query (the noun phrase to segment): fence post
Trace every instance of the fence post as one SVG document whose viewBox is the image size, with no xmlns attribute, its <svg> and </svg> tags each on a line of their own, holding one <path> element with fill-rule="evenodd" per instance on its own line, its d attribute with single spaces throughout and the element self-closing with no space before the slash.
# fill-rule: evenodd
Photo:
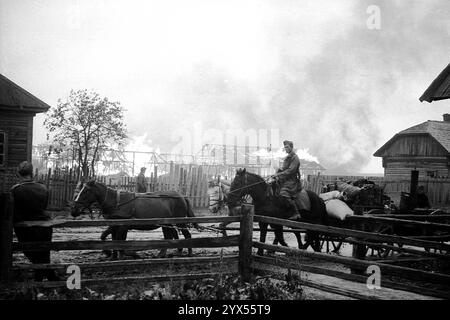
<svg viewBox="0 0 450 320">
<path fill-rule="evenodd" d="M 360 244 L 353 244 L 352 247 L 352 257 L 356 259 L 364 260 L 366 256 L 367 250 L 367 249 L 366 245 Z M 366 231 L 365 223 L 361 223 L 357 222 L 359 223 L 354 224 L 352 228 L 353 229 L 355 230 Z M 365 272 L 359 269 L 357 269 L 351 268 L 351 273 L 353 274 L 357 274 L 361 275 L 365 274 Z M 354 212 L 358 215 L 362 215 L 358 212 Z"/>
<path fill-rule="evenodd" d="M 13 230 L 13 212 L 12 201 L 9 193 L 1 193 L 0 196 L 0 283 L 6 283 L 11 280 L 12 266 L 12 252 Z"/>
<path fill-rule="evenodd" d="M 241 208 L 242 215 L 242 219 L 240 225 L 239 252 L 239 260 L 238 269 L 242 280 L 248 282 L 251 278 L 252 247 L 253 243 L 253 226 L 254 206 L 250 205 L 242 205 Z"/>
</svg>

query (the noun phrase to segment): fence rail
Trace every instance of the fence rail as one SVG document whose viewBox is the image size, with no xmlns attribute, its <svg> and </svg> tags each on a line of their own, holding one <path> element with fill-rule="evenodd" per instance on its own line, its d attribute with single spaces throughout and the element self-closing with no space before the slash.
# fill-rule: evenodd
<svg viewBox="0 0 450 320">
<path fill-rule="evenodd" d="M 235 266 L 228 268 L 224 274 L 240 274 L 244 280 L 248 281 L 252 275 L 262 270 L 261 265 L 273 265 L 274 263 L 264 258 L 257 258 L 253 253 L 253 248 L 264 249 L 289 254 L 280 266 L 290 269 L 292 264 L 299 263 L 299 257 L 335 263 L 357 270 L 364 270 L 369 266 L 378 265 L 384 274 L 407 279 L 450 286 L 450 275 L 426 271 L 389 264 L 378 261 L 370 261 L 362 259 L 354 252 L 353 257 L 338 256 L 261 243 L 253 240 L 253 223 L 258 222 L 278 224 L 294 228 L 336 235 L 351 239 L 355 246 L 369 245 L 372 241 L 379 243 L 394 243 L 441 249 L 449 252 L 450 245 L 432 241 L 421 240 L 405 237 L 382 235 L 358 230 L 338 228 L 255 215 L 253 206 L 249 206 L 250 210 L 243 210 L 244 214 L 238 217 L 213 217 L 109 220 L 56 222 L 50 225 L 59 228 L 93 227 L 114 223 L 126 225 L 193 223 L 240 222 L 239 235 L 213 238 L 195 238 L 179 240 L 102 241 L 68 241 L 21 243 L 12 243 L 12 225 L 10 202 L 5 205 L 4 196 L 0 200 L 0 220 L 1 232 L 0 255 L 1 261 L 0 280 L 7 281 L 11 276 L 13 268 L 12 255 L 13 251 L 34 250 L 77 250 L 126 249 L 139 250 L 188 247 L 192 248 L 238 246 L 239 255 L 224 259 Z M 214 272 L 203 272 L 195 274 L 189 273 L 180 274 L 125 276 L 82 280 L 82 284 L 108 283 L 114 281 L 126 282 L 143 281 L 149 282 L 194 279 L 217 276 Z M 222 257 L 205 258 L 199 257 L 190 257 L 176 260 L 180 258 L 157 261 L 124 261 L 89 263 L 87 268 L 107 270 L 113 267 L 159 265 L 163 266 L 178 263 L 188 266 L 208 261 L 222 263 Z M 302 280 L 302 284 L 362 299 L 368 296 L 308 280 Z M 62 268 L 66 265 L 48 264 L 26 266 L 19 264 L 13 267 L 15 271 L 35 269 Z M 298 267 L 309 269 L 312 272 L 322 273 L 339 277 L 340 273 L 334 270 L 311 267 L 303 264 Z M 31 283 L 34 285 L 51 287 L 65 285 L 65 281 L 57 282 Z M 22 227 L 26 226 L 49 225 L 46 221 L 21 223 Z M 413 250 L 416 255 L 430 258 L 429 253 L 422 253 L 417 250 Z M 426 290 L 431 295 L 440 296 L 449 294 Z M 341 275 L 347 279 L 358 276 L 351 274 Z M 27 285 L 22 282 L 15 285 Z M 431 256 L 441 258 L 437 254 Z"/>
</svg>

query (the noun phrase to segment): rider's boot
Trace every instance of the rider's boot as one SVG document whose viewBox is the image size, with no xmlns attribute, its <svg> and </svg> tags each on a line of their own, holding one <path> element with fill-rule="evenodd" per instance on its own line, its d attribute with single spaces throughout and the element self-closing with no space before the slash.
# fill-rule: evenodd
<svg viewBox="0 0 450 320">
<path fill-rule="evenodd" d="M 287 204 L 288 202 L 288 207 L 290 212 L 294 212 L 295 213 L 288 218 L 290 220 L 297 220 L 301 218 L 301 216 L 297 205 L 293 199 L 285 197 Z"/>
</svg>

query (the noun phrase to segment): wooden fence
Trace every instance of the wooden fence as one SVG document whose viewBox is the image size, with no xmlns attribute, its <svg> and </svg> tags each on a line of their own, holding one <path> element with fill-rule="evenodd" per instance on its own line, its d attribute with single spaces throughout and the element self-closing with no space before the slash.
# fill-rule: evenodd
<svg viewBox="0 0 450 320">
<path fill-rule="evenodd" d="M 450 245 L 440 242 L 372 233 L 363 231 L 364 227 L 353 229 L 346 229 L 285 220 L 263 216 L 254 216 L 253 206 L 248 206 L 243 215 L 236 217 L 212 217 L 112 220 L 64 221 L 51 221 L 23 222 L 20 226 L 51 226 L 55 228 L 71 228 L 115 225 L 138 225 L 159 224 L 240 222 L 239 235 L 212 238 L 206 237 L 178 240 L 105 241 L 70 241 L 19 243 L 12 242 L 12 217 L 11 204 L 3 197 L 0 201 L 0 280 L 10 286 L 11 273 L 33 269 L 64 269 L 68 264 L 22 265 L 12 265 L 12 255 L 13 251 L 34 250 L 85 250 L 118 249 L 143 250 L 161 248 L 172 248 L 239 247 L 239 255 L 225 257 L 231 265 L 224 274 L 239 275 L 248 282 L 254 274 L 268 274 L 276 279 L 279 275 L 271 267 L 281 268 L 285 272 L 295 270 L 331 276 L 341 279 L 365 283 L 368 279 L 363 274 L 369 266 L 378 266 L 383 274 L 382 283 L 383 287 L 409 291 L 431 296 L 449 298 L 448 291 L 430 289 L 428 285 L 422 286 L 405 284 L 400 281 L 390 281 L 386 275 L 421 282 L 450 286 L 450 275 L 426 271 L 393 265 L 379 261 L 367 261 L 360 255 L 361 249 L 369 245 L 389 246 L 394 250 L 401 251 L 406 249 L 419 256 L 423 255 L 430 259 L 430 252 L 405 248 L 401 245 L 417 246 L 442 250 L 449 252 Z M 253 222 L 275 223 L 298 229 L 315 231 L 340 237 L 349 243 L 354 243 L 353 258 L 266 244 L 254 240 Z M 142 266 L 183 264 L 184 267 L 207 262 L 223 263 L 224 257 L 198 257 L 162 259 L 129 260 L 110 262 L 98 262 L 81 264 L 82 269 L 100 269 L 105 271 L 117 268 Z M 133 282 L 152 282 L 194 279 L 217 276 L 217 272 L 202 272 L 207 270 L 200 272 L 175 274 L 130 276 L 82 279 L 81 285 L 110 283 L 114 281 Z M 360 299 L 384 298 L 381 296 L 365 295 L 324 283 L 307 279 L 300 279 L 303 285 Z M 348 273 L 327 268 L 303 264 L 299 258 L 330 262 L 348 267 L 357 272 Z M 276 258 L 254 256 L 253 249 L 263 249 L 286 253 L 289 256 Z M 65 281 L 49 282 L 16 283 L 11 285 L 29 285 L 50 287 L 67 285 Z M 433 258 L 449 261 L 448 255 L 434 253 Z M 371 221 L 359 221 L 360 226 Z M 448 225 L 438 227 L 448 230 Z M 390 246 L 393 242 L 399 246 Z"/>
<path fill-rule="evenodd" d="M 401 192 L 410 192 L 410 180 L 387 180 L 382 177 L 358 176 L 333 176 L 321 175 L 315 176 L 309 175 L 304 183 L 305 187 L 317 193 L 321 193 L 322 187 L 328 184 L 332 184 L 342 180 L 346 181 L 348 180 L 352 182 L 362 178 L 366 178 L 385 188 L 384 193 L 390 197 L 398 205 L 400 201 Z M 431 206 L 436 207 L 446 207 L 450 206 L 450 178 L 431 178 L 419 180 L 418 184 L 424 186 L 425 192 L 429 199 Z"/>
<path fill-rule="evenodd" d="M 194 208 L 208 208 L 209 198 L 207 193 L 208 181 L 211 177 L 207 170 L 201 166 L 191 165 L 179 165 L 170 163 L 162 174 L 158 167 L 154 167 L 152 172 L 147 172 L 146 183 L 148 192 L 164 191 L 171 190 L 178 191 L 189 198 Z M 79 180 L 77 175 L 71 170 L 67 173 L 49 170 L 45 174 L 36 172 L 35 179 L 45 184 L 49 190 L 50 195 L 48 208 L 51 210 L 60 210 L 68 206 L 73 197 L 75 188 Z M 94 178 L 99 181 L 112 188 L 134 192 L 136 191 L 136 177 L 130 177 L 110 178 L 103 176 L 95 176 Z"/>
</svg>

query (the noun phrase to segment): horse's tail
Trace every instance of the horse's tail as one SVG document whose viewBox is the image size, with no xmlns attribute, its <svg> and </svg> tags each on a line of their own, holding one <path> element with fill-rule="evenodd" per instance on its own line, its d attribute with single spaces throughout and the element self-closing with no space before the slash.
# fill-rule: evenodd
<svg viewBox="0 0 450 320">
<path fill-rule="evenodd" d="M 185 199 L 187 210 L 187 217 L 195 217 L 195 215 L 193 211 L 192 206 L 190 203 L 189 199 L 186 196 Z M 199 229 L 199 225 L 196 223 L 194 223 L 192 224 L 194 228 Z"/>
</svg>

